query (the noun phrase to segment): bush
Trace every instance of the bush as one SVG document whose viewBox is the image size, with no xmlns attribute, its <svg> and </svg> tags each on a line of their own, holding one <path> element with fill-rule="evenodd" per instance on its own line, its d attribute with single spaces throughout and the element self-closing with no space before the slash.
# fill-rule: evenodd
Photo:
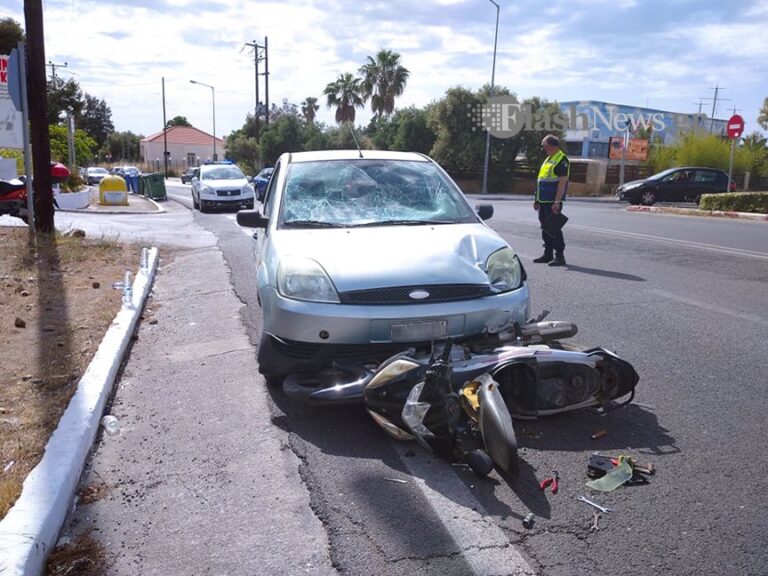
<svg viewBox="0 0 768 576">
<path fill-rule="evenodd" d="M 63 192 L 76 192 L 81 190 L 84 185 L 84 181 L 79 174 L 72 172 L 69 176 L 65 182 L 61 184 L 61 188 Z"/>
<path fill-rule="evenodd" d="M 745 193 L 734 193 L 706 194 L 701 196 L 700 209 L 708 210 L 746 212 L 768 214 L 768 192 L 747 192 Z"/>
</svg>

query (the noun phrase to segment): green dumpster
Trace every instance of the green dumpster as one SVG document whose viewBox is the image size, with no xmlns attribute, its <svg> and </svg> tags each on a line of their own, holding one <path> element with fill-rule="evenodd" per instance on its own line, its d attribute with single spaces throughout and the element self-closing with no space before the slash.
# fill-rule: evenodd
<svg viewBox="0 0 768 576">
<path fill-rule="evenodd" d="M 162 173 L 143 174 L 140 179 L 140 193 L 144 196 L 156 200 L 166 200 L 167 198 L 164 177 Z"/>
</svg>

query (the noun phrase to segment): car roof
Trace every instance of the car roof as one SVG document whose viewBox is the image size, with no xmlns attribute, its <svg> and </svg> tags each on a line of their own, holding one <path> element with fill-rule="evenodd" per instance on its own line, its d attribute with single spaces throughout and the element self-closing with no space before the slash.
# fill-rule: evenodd
<svg viewBox="0 0 768 576">
<path fill-rule="evenodd" d="M 726 173 L 721 169 L 713 168 L 709 167 L 689 166 L 684 166 L 682 167 L 677 167 L 671 168 L 669 169 L 680 170 L 705 170 Z"/>
<path fill-rule="evenodd" d="M 419 153 L 409 152 L 370 150 L 365 150 L 359 151 L 356 149 L 352 150 L 331 150 L 304 152 L 288 153 L 288 163 L 333 160 L 353 160 L 360 159 L 377 160 L 391 160 L 412 161 L 429 162 L 429 158 Z"/>
</svg>

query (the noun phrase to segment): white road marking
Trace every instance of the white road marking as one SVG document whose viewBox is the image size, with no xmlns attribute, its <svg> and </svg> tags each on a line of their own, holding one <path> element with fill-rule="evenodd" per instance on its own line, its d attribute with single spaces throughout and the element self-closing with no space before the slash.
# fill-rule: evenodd
<svg viewBox="0 0 768 576">
<path fill-rule="evenodd" d="M 660 237 L 646 234 L 613 230 L 581 225 L 573 225 L 569 224 L 569 228 L 573 228 L 586 231 L 631 238 L 636 238 L 663 243 L 723 253 L 733 255 L 746 256 L 766 260 L 768 260 L 768 253 L 720 246 L 697 242 Z"/>
<path fill-rule="evenodd" d="M 709 313 L 712 312 L 732 317 L 738 320 L 743 320 L 764 325 L 768 325 L 768 319 L 762 317 L 754 314 L 749 314 L 743 313 L 708 302 L 701 301 L 669 292 L 659 289 L 649 289 L 648 292 L 655 295 L 678 302 L 701 309 Z"/>
</svg>

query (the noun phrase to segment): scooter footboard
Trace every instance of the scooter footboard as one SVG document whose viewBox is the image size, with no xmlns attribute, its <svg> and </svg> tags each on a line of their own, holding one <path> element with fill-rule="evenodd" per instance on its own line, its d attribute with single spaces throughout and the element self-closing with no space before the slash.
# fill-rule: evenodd
<svg viewBox="0 0 768 576">
<path fill-rule="evenodd" d="M 637 373 L 629 363 L 602 349 L 593 349 L 585 352 L 554 351 L 550 354 L 520 359 L 497 366 L 491 373 L 498 383 L 511 415 L 517 418 L 532 418 L 600 405 L 605 406 L 611 401 L 633 392 L 638 380 Z"/>
</svg>

